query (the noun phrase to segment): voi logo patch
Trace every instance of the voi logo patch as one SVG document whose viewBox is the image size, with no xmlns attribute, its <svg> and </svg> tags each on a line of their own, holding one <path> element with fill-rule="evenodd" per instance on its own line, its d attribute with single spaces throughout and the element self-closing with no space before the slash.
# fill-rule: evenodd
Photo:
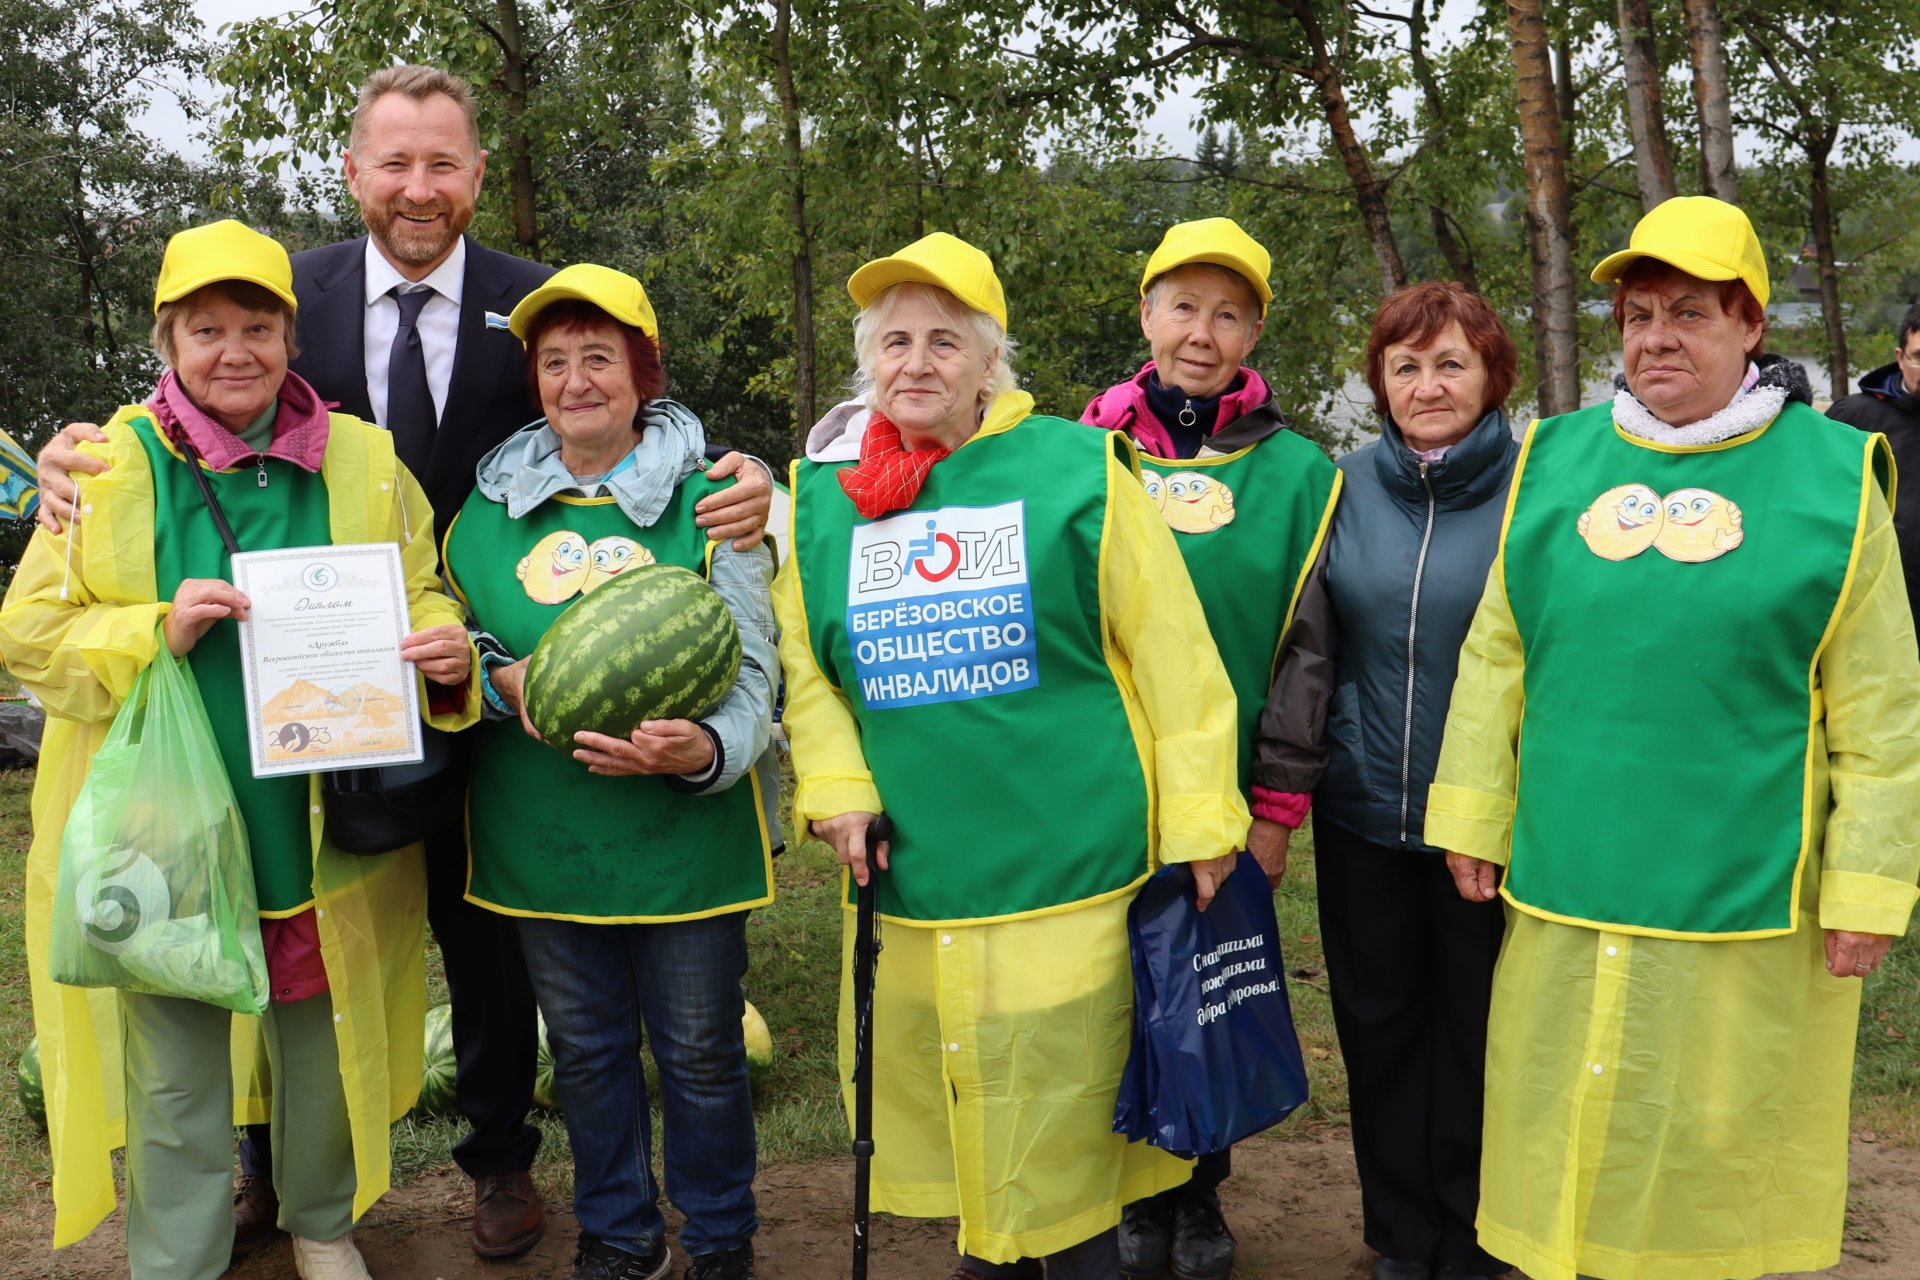
<svg viewBox="0 0 1920 1280">
<path fill-rule="evenodd" d="M 847 623 L 861 697 L 868 708 L 922 705 L 995 695 L 1034 687 L 1038 681 L 1023 501 L 988 507 L 948 507 L 933 511 L 906 512 L 854 528 L 849 568 Z"/>
</svg>

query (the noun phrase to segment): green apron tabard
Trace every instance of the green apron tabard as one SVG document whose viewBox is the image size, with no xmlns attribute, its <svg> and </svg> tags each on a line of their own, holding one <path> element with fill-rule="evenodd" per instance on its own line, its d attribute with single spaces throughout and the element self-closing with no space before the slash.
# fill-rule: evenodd
<svg viewBox="0 0 1920 1280">
<path fill-rule="evenodd" d="M 261 916 L 294 915 L 312 903 L 313 860 L 309 822 L 309 777 L 303 773 L 259 780 L 252 773 L 238 627 L 220 622 L 205 632 L 188 656 L 246 829 Z M 129 415 L 120 419 L 130 425 L 148 457 L 154 488 L 154 573 L 158 600 L 171 600 L 184 578 L 232 580 L 230 559 L 186 463 L 166 450 L 149 415 Z M 244 552 L 331 543 L 327 489 L 322 478 L 281 459 L 266 458 L 267 486 L 258 484 L 259 468 L 249 464 L 228 472 L 204 472 Z"/>
<path fill-rule="evenodd" d="M 505 914 L 609 923 L 661 922 L 697 918 L 761 906 L 773 899 L 771 853 L 753 770 L 723 792 L 699 795 L 673 791 L 660 776 L 596 776 L 574 758 L 526 735 L 517 719 L 483 722 L 472 729 L 475 751 L 468 805 L 469 901 Z M 553 498 L 514 521 L 503 504 L 472 493 L 447 532 L 444 560 L 450 581 L 478 622 L 518 657 L 528 656 L 568 605 L 627 567 L 654 561 L 706 573 L 710 542 L 694 522 L 693 505 L 713 487 L 702 475 L 682 483 L 653 527 L 638 528 L 612 498 Z"/>
<path fill-rule="evenodd" d="M 1794 929 L 1799 867 L 1808 850 L 1813 725 L 1820 713 L 1817 662 L 1850 580 L 1870 484 L 1884 481 L 1885 440 L 1836 425 L 1802 404 L 1789 404 L 1766 428 L 1717 445 L 1664 449 L 1619 432 L 1606 404 L 1534 424 L 1515 476 L 1503 547 L 1505 592 L 1521 638 L 1526 675 L 1512 846 L 1503 892 L 1518 908 L 1546 918 L 1663 936 L 1729 938 L 1781 935 Z"/>
<path fill-rule="evenodd" d="M 1106 646 L 1100 582 L 1111 450 L 1133 451 L 1126 439 L 1053 418 L 1031 416 L 1004 432 L 974 439 L 932 468 L 913 506 L 871 522 L 861 518 L 837 481 L 839 466 L 795 462 L 793 484 L 795 548 L 813 653 L 824 675 L 848 699 L 878 792 L 895 826 L 881 912 L 906 923 L 988 920 L 1071 906 L 1124 890 L 1147 874 L 1149 803 L 1145 775 Z"/>
<path fill-rule="evenodd" d="M 1291 619 L 1305 575 L 1321 545 L 1338 493 L 1340 472 L 1319 448 L 1289 431 L 1281 431 L 1240 451 L 1218 457 L 1163 459 L 1142 454 L 1139 460 L 1146 489 L 1172 529 L 1235 692 L 1238 708 L 1238 780 L 1243 796 L 1249 793 L 1253 733 L 1270 691 L 1280 642 Z"/>
</svg>

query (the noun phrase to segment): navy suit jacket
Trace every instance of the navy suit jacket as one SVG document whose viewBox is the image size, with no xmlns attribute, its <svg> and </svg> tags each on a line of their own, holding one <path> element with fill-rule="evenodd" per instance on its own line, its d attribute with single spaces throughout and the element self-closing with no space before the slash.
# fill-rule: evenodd
<svg viewBox="0 0 1920 1280">
<path fill-rule="evenodd" d="M 449 389 L 425 473 L 417 477 L 434 509 L 437 532 L 443 534 L 473 488 L 479 459 L 517 430 L 541 416 L 528 391 L 522 346 L 506 329 L 486 327 L 487 312 L 504 316 L 555 269 L 482 247 L 468 237 L 459 330 Z M 366 236 L 292 255 L 295 293 L 299 303 L 297 333 L 302 353 L 291 369 L 313 385 L 323 400 L 337 402 L 342 412 L 373 422 L 364 361 L 365 269 Z"/>
</svg>

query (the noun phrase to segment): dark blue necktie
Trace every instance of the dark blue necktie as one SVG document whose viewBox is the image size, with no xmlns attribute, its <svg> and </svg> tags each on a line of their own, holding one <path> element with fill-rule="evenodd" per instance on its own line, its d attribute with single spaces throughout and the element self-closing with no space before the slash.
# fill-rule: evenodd
<svg viewBox="0 0 1920 1280">
<path fill-rule="evenodd" d="M 392 292 L 399 306 L 399 324 L 390 350 L 387 395 L 387 424 L 400 460 L 417 478 L 424 475 L 437 423 L 435 408 L 427 378 L 422 341 L 416 324 L 424 304 L 436 295 L 431 288 L 404 291 L 397 285 Z"/>
</svg>

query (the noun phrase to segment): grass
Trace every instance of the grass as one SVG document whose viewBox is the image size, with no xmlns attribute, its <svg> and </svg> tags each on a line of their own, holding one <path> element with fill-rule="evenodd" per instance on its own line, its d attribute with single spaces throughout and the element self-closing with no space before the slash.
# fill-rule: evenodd
<svg viewBox="0 0 1920 1280">
<path fill-rule="evenodd" d="M 761 1163 L 769 1165 L 844 1156 L 849 1144 L 838 1095 L 835 1050 L 839 955 L 838 868 L 826 846 L 808 841 L 776 860 L 777 900 L 750 918 L 748 993 L 769 1024 L 775 1047 L 775 1069 L 755 1090 Z M 1883 1142 L 1920 1147 L 1920 924 L 1867 984 L 1855 1076 L 1854 1125 Z M 1314 897 L 1314 869 L 1310 830 L 1297 837 L 1287 879 L 1276 901 L 1295 1017 L 1312 1087 L 1312 1099 L 1279 1131 L 1282 1136 L 1313 1132 L 1346 1122 L 1347 1094 L 1327 993 Z M 32 772 L 0 772 L 0 1051 L 12 1065 L 32 1035 L 22 931 L 22 889 Z M 47 1202 L 50 1170 L 45 1137 L 9 1096 L 0 1100 L 0 1219 Z M 395 1180 L 402 1182 L 448 1165 L 463 1121 L 412 1117 L 392 1128 Z M 558 1116 L 536 1116 L 545 1138 L 534 1174 L 543 1194 L 561 1200 L 571 1195 L 571 1169 L 564 1126 Z M 437 952 L 429 950 L 430 1000 L 446 999 Z"/>
</svg>

